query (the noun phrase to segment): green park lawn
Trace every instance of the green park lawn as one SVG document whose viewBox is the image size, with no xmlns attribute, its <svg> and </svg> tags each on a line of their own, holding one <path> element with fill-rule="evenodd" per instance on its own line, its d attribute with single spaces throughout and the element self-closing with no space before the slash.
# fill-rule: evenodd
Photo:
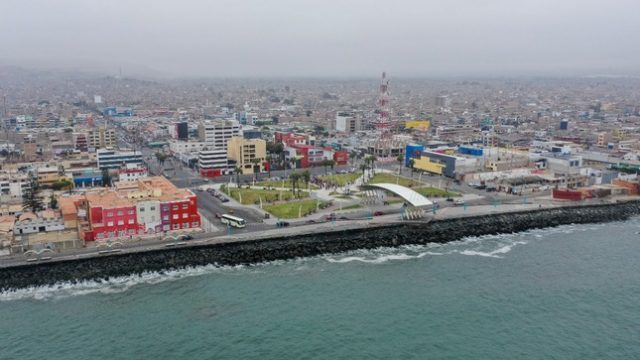
<svg viewBox="0 0 640 360">
<path fill-rule="evenodd" d="M 414 180 L 393 174 L 387 173 L 379 173 L 374 175 L 372 179 L 370 179 L 369 184 L 384 183 L 398 184 L 407 187 L 414 187 L 423 186 L 424 184 L 415 180 Z"/>
<path fill-rule="evenodd" d="M 295 198 L 291 191 L 270 190 L 256 189 L 249 189 L 243 188 L 239 189 L 235 188 L 225 188 L 221 188 L 222 191 L 242 204 L 247 205 L 255 204 L 260 205 L 260 199 L 262 199 L 263 204 L 267 203 L 271 203 L 279 201 L 289 201 Z M 298 198 L 309 198 L 309 193 L 305 191 L 301 191 Z"/>
<path fill-rule="evenodd" d="M 358 204 L 350 204 L 352 205 L 343 206 L 342 208 L 343 212 L 345 210 L 349 210 L 362 208 L 362 205 Z"/>
<path fill-rule="evenodd" d="M 255 186 L 265 187 L 282 188 L 288 188 L 288 189 L 292 188 L 292 184 L 290 180 L 281 180 L 277 181 L 271 180 L 260 181 L 255 183 Z M 318 189 L 317 185 L 311 184 L 307 185 L 307 184 L 303 182 L 299 181 L 296 186 L 302 189 L 307 189 L 308 185 L 310 189 Z"/>
<path fill-rule="evenodd" d="M 348 183 L 352 183 L 361 176 L 362 173 L 356 172 L 354 173 L 341 174 L 329 175 L 324 175 L 318 176 L 319 179 L 325 182 L 336 184 L 336 185 L 341 187 L 346 185 Z"/>
<path fill-rule="evenodd" d="M 268 212 L 273 216 L 277 218 L 284 219 L 291 219 L 298 218 L 300 213 L 303 216 L 315 212 L 318 205 L 316 200 L 301 200 L 299 201 L 294 201 L 285 203 L 273 204 L 265 206 L 263 209 Z M 326 206 L 328 203 L 320 201 L 320 206 Z"/>
<path fill-rule="evenodd" d="M 457 197 L 461 194 L 453 192 L 447 191 L 446 191 L 442 189 L 431 187 L 422 187 L 420 188 L 415 188 L 414 190 L 424 196 L 429 198 L 450 197 Z"/>
</svg>

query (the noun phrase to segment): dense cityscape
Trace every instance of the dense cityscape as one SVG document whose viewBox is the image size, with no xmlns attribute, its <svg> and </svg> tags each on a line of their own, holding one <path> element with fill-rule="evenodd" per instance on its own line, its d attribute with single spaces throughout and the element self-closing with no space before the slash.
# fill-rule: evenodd
<svg viewBox="0 0 640 360">
<path fill-rule="evenodd" d="M 420 217 L 448 206 L 519 203 L 543 205 L 569 201 L 599 201 L 638 194 L 639 186 L 636 175 L 640 161 L 640 86 L 638 78 L 507 79 L 447 80 L 394 79 L 324 80 L 315 79 L 249 80 L 152 81 L 118 76 L 73 75 L 6 67 L 2 71 L 7 82 L 3 84 L 1 196 L 2 252 L 5 256 L 23 254 L 33 261 L 44 250 L 56 253 L 79 248 L 125 247 L 140 241 L 170 241 L 177 237 L 189 239 L 209 233 L 224 235 L 234 231 L 261 231 L 269 228 L 386 215 Z M 408 187 L 432 200 L 428 206 L 412 207 L 400 193 L 371 191 L 366 184 L 393 183 Z M 241 220 L 243 224 L 223 223 L 225 214 Z"/>
</svg>

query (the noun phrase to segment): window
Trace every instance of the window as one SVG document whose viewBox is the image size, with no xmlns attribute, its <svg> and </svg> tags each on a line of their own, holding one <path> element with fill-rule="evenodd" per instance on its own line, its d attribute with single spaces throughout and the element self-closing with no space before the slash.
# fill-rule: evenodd
<svg viewBox="0 0 640 360">
<path fill-rule="evenodd" d="M 129 235 L 134 235 L 135 234 L 135 230 L 133 229 L 129 229 L 131 230 L 128 230 Z"/>
<path fill-rule="evenodd" d="M 145 210 L 144 206 L 143 208 L 142 206 L 140 209 L 140 212 L 144 212 Z"/>
<path fill-rule="evenodd" d="M 134 219 L 129 219 L 128 222 L 128 224 L 134 224 L 135 220 L 134 222 Z"/>
<path fill-rule="evenodd" d="M 162 209 L 164 211 L 169 211 L 169 207 L 167 206 L 163 206 Z"/>
<path fill-rule="evenodd" d="M 113 212 L 108 212 L 107 215 L 107 217 L 113 217 Z"/>
<path fill-rule="evenodd" d="M 179 224 L 174 224 L 173 227 L 173 229 L 179 229 Z"/>
<path fill-rule="evenodd" d="M 99 239 L 105 238 L 104 237 L 104 233 L 100 232 L 96 234 L 96 238 Z"/>
<path fill-rule="evenodd" d="M 178 205 L 175 205 L 171 208 L 174 210 L 178 210 Z"/>
<path fill-rule="evenodd" d="M 123 220 L 119 220 L 117 224 L 120 225 L 124 225 L 124 221 Z"/>
<path fill-rule="evenodd" d="M 189 223 L 183 223 L 182 226 L 183 230 L 185 228 L 187 228 L 189 227 Z"/>
<path fill-rule="evenodd" d="M 188 218 L 188 214 L 187 213 L 183 213 L 183 217 L 182 215 L 183 218 Z"/>
<path fill-rule="evenodd" d="M 199 226 L 199 222 L 193 222 L 192 225 L 192 227 L 198 227 Z"/>
<path fill-rule="evenodd" d="M 167 221 L 168 219 L 169 221 L 169 215 L 164 215 L 163 218 L 163 220 Z"/>
<path fill-rule="evenodd" d="M 135 211 L 134 213 L 134 210 L 128 210 L 128 214 L 130 215 L 134 215 Z"/>
<path fill-rule="evenodd" d="M 113 226 L 114 225 L 113 221 L 109 221 L 107 224 L 107 226 Z"/>
<path fill-rule="evenodd" d="M 174 214 L 173 217 L 173 219 L 178 219 L 179 218 L 179 214 Z"/>
<path fill-rule="evenodd" d="M 117 216 L 123 216 L 123 211 L 118 211 L 117 214 Z"/>
<path fill-rule="evenodd" d="M 150 211 L 155 211 L 156 210 L 155 206 L 151 206 L 150 209 Z"/>
<path fill-rule="evenodd" d="M 188 204 L 183 204 L 182 207 L 183 210 L 188 209 Z"/>
</svg>

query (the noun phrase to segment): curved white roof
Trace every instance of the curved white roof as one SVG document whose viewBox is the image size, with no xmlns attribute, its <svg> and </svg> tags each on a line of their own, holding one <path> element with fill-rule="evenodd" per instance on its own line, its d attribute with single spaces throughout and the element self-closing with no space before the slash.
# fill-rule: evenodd
<svg viewBox="0 0 640 360">
<path fill-rule="evenodd" d="M 379 183 L 375 184 L 367 184 L 366 186 L 370 187 L 377 188 L 389 191 L 401 197 L 415 207 L 429 206 L 434 204 L 430 200 L 425 197 L 417 192 L 407 187 L 395 184 L 387 183 Z"/>
</svg>

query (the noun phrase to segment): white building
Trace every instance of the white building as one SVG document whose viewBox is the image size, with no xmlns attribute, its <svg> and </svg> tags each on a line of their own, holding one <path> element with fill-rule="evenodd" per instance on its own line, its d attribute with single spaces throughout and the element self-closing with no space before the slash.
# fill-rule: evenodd
<svg viewBox="0 0 640 360">
<path fill-rule="evenodd" d="M 203 150 L 199 152 L 198 161 L 198 165 L 201 174 L 208 176 L 218 176 L 223 174 L 227 172 L 228 166 L 227 156 L 227 152 L 226 148 L 217 148 L 213 149 Z"/>
<path fill-rule="evenodd" d="M 335 129 L 337 132 L 350 133 L 354 133 L 361 130 L 360 123 L 353 113 L 345 112 L 338 112 L 336 116 Z"/>
<path fill-rule="evenodd" d="M 140 152 L 132 151 L 116 151 L 112 149 L 100 149 L 96 151 L 97 157 L 97 164 L 100 169 L 116 169 L 120 168 L 124 165 L 129 164 L 135 164 L 142 165 L 143 161 L 142 155 Z"/>
<path fill-rule="evenodd" d="M 16 172 L 12 172 L 4 171 L 0 173 L 0 199 L 1 199 L 0 203 L 9 202 L 13 200 L 17 201 L 22 199 L 23 192 L 29 189 L 29 180 L 27 174 Z"/>
<path fill-rule="evenodd" d="M 227 141 L 235 136 L 242 136 L 241 126 L 236 120 L 219 120 L 215 121 L 209 121 L 203 122 L 199 125 L 198 130 L 200 141 L 204 142 L 208 148 L 223 148 L 226 152 L 227 146 Z"/>
<path fill-rule="evenodd" d="M 169 142 L 169 150 L 174 154 L 186 154 L 197 153 L 205 148 L 206 144 L 205 142 L 191 142 L 174 140 Z"/>
<path fill-rule="evenodd" d="M 118 181 L 135 181 L 141 178 L 148 177 L 148 170 L 144 166 L 140 166 L 140 164 L 132 163 L 128 163 L 123 167 L 119 169 L 118 174 Z"/>
</svg>

